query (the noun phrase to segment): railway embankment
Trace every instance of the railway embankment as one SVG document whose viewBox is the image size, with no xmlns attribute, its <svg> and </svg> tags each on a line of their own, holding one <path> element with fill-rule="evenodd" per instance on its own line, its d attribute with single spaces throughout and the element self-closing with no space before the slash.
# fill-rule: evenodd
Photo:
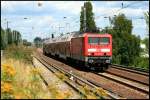
<svg viewBox="0 0 150 100">
<path fill-rule="evenodd" d="M 1 99 L 55 99 L 62 98 L 60 99 L 71 98 L 77 98 L 79 97 L 74 97 L 71 95 L 75 93 L 70 91 L 73 91 L 71 90 L 66 88 L 66 87 L 63 82 L 62 80 L 62 82 L 55 76 L 51 73 L 47 73 L 47 77 L 49 77 L 51 78 L 49 82 L 50 84 L 49 88 L 45 85 L 42 79 L 39 75 L 40 70 L 33 67 L 35 67 L 32 63 L 32 54 L 35 50 L 35 48 L 31 48 L 20 46 L 21 47 L 11 46 L 10 47 L 3 51 L 3 53 L 1 56 Z M 40 67 L 39 63 L 35 61 L 37 67 L 43 68 L 45 67 Z M 61 87 L 62 90 L 58 89 Z"/>
</svg>

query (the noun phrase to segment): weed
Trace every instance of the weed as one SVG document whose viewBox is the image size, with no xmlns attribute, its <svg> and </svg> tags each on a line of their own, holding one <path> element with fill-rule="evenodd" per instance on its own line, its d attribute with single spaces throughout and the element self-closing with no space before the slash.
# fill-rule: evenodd
<svg viewBox="0 0 150 100">
<path fill-rule="evenodd" d="M 41 81 L 39 76 L 38 75 L 39 70 L 33 68 L 33 66 L 29 64 L 26 64 L 22 62 L 19 60 L 16 61 L 16 59 L 3 59 L 6 61 L 2 61 L 1 70 L 2 68 L 1 75 L 1 91 L 2 89 L 1 95 L 1 99 L 36 99 L 46 97 L 44 98 L 49 98 L 49 94 L 47 93 L 48 89 L 47 91 L 42 88 L 42 81 Z"/>
<path fill-rule="evenodd" d="M 13 58 L 18 60 L 22 60 L 23 62 L 28 63 L 30 64 L 32 60 L 31 53 L 32 55 L 32 52 L 36 49 L 34 48 L 27 48 L 22 45 L 17 46 L 15 45 L 11 45 L 9 46 L 8 46 L 4 52 L 5 57 L 8 58 Z"/>
</svg>

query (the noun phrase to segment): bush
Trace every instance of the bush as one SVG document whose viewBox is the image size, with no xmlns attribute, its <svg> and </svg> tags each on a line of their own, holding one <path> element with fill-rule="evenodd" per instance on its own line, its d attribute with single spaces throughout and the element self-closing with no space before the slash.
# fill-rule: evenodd
<svg viewBox="0 0 150 100">
<path fill-rule="evenodd" d="M 4 54 L 6 58 L 13 58 L 18 60 L 22 60 L 27 63 L 31 63 L 32 59 L 31 55 L 32 53 L 35 49 L 31 47 L 26 47 L 22 45 L 17 46 L 13 44 L 14 45 L 9 45 L 4 52 Z"/>
<path fill-rule="evenodd" d="M 136 59 L 135 57 L 134 65 L 132 66 L 134 66 L 146 69 L 147 70 L 149 70 L 149 58 L 141 57 L 137 57 Z"/>
</svg>

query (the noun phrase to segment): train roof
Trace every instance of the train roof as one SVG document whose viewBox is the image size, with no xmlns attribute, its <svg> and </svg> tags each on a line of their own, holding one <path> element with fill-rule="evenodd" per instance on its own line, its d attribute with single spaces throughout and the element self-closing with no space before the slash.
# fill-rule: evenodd
<svg viewBox="0 0 150 100">
<path fill-rule="evenodd" d="M 50 38 L 44 41 L 45 44 L 58 42 L 62 42 L 71 41 L 72 38 L 80 37 L 84 37 L 85 35 L 89 35 L 87 36 L 91 35 L 92 36 L 97 35 L 97 33 L 88 33 L 90 32 L 83 33 L 76 31 L 74 32 L 72 32 L 64 34 L 54 38 Z M 102 34 L 100 35 L 107 36 L 111 34 L 109 34 L 105 33 L 107 34 Z"/>
<path fill-rule="evenodd" d="M 84 36 L 88 35 L 86 36 L 97 37 L 99 34 L 99 37 L 111 37 L 111 34 L 106 33 L 102 34 L 95 33 L 91 33 L 87 32 L 89 33 L 84 33 Z"/>
<path fill-rule="evenodd" d="M 44 43 L 50 43 L 59 42 L 70 41 L 72 39 L 70 38 L 79 37 L 84 37 L 82 36 L 84 35 L 79 32 L 69 32 L 71 33 L 67 33 L 54 38 L 50 38 L 44 41 Z"/>
</svg>

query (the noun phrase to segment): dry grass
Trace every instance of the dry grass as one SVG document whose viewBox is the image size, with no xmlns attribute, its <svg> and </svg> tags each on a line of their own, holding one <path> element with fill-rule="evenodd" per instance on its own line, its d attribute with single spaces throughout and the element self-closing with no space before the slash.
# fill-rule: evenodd
<svg viewBox="0 0 150 100">
<path fill-rule="evenodd" d="M 17 60 L 21 60 L 23 62 L 31 64 L 32 60 L 31 53 L 32 55 L 33 51 L 37 50 L 36 49 L 32 47 L 26 47 L 22 45 L 17 46 L 15 45 L 11 45 L 7 47 L 5 51 L 4 49 L 4 55 L 7 59 L 12 58 Z"/>
<path fill-rule="evenodd" d="M 37 72 L 39 71 L 37 70 L 35 70 L 32 65 L 23 63 L 19 61 L 17 61 L 13 59 L 4 59 L 6 60 L 2 61 L 1 70 L 2 68 L 1 77 L 1 88 L 2 90 L 1 95 L 1 99 L 32 99 L 45 98 L 50 98 L 48 90 L 44 89 L 42 85 L 42 82 Z"/>
<path fill-rule="evenodd" d="M 57 82 L 58 84 L 60 80 L 54 83 L 49 83 L 49 88 L 45 87 L 44 89 L 43 84 L 44 84 L 43 82 L 40 78 L 38 74 L 39 72 L 40 74 L 41 70 L 36 68 L 36 70 L 31 64 L 27 64 L 20 61 L 22 60 L 18 60 L 10 58 L 8 59 L 3 59 L 2 61 L 1 70 L 2 68 L 1 79 L 1 88 L 2 90 L 1 95 L 1 99 L 66 99 L 72 97 L 73 94 L 72 94 L 71 90 L 67 89 L 66 91 L 61 91 L 57 85 Z M 64 75 L 60 74 L 62 73 L 57 73 L 57 75 L 63 79 L 65 79 Z"/>
</svg>

